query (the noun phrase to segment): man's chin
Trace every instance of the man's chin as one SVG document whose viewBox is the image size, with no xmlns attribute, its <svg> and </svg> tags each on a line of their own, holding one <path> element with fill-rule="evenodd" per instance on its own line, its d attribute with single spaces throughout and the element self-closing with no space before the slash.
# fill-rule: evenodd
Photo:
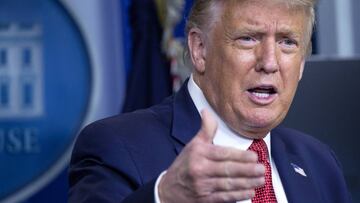
<svg viewBox="0 0 360 203">
<path fill-rule="evenodd" d="M 236 119 L 230 120 L 234 122 L 226 122 L 230 123 L 230 127 L 242 136 L 253 139 L 259 139 L 264 137 L 283 120 L 283 116 L 278 114 L 274 110 L 270 110 L 265 108 L 260 108 L 262 109 L 257 108 L 252 110 L 245 113 L 243 112 L 236 114 Z"/>
<path fill-rule="evenodd" d="M 261 119 L 263 120 L 256 120 L 248 123 L 245 136 L 254 139 L 261 139 L 265 137 L 269 132 L 279 124 L 279 122 L 275 122 L 274 120 L 267 120 Z"/>
<path fill-rule="evenodd" d="M 248 126 L 256 131 L 269 131 L 278 125 L 284 118 L 286 114 L 282 113 L 278 113 L 282 111 L 278 110 L 274 110 L 274 106 L 273 109 L 265 108 L 255 109 L 249 113 L 245 122 Z"/>
</svg>

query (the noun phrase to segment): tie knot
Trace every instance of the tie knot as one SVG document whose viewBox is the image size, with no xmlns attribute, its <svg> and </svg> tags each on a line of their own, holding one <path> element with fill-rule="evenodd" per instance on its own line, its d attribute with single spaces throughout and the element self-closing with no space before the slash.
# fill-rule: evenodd
<svg viewBox="0 0 360 203">
<path fill-rule="evenodd" d="M 252 144 L 250 145 L 249 150 L 256 152 L 258 154 L 258 158 L 260 163 L 263 163 L 268 161 L 268 151 L 267 146 L 264 140 L 262 139 L 254 139 Z"/>
</svg>

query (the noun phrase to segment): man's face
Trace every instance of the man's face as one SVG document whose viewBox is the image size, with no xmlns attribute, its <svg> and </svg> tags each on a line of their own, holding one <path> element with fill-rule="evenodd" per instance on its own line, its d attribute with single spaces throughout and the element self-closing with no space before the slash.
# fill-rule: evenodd
<svg viewBox="0 0 360 203">
<path fill-rule="evenodd" d="M 306 26 L 308 21 L 304 11 L 300 9 L 291 9 L 280 3 L 276 3 L 272 0 L 249 0 L 247 1 L 228 1 L 219 12 L 223 12 L 208 34 L 203 46 L 203 62 L 195 64 L 194 78 L 204 93 L 210 104 L 231 128 L 242 135 L 251 138 L 261 138 L 283 120 L 289 108 L 296 90 L 298 82 L 301 77 L 304 63 Z"/>
</svg>

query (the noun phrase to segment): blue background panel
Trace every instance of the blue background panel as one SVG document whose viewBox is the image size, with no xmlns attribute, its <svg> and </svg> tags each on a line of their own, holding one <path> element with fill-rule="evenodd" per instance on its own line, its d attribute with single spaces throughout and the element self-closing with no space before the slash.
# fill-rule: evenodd
<svg viewBox="0 0 360 203">
<path fill-rule="evenodd" d="M 41 0 L 1 0 L 0 5 L 0 23 L 7 23 L 40 24 L 42 28 L 42 35 L 37 39 L 42 45 L 42 70 L 37 79 L 42 81 L 42 96 L 43 113 L 35 117 L 0 118 L 0 128 L 2 139 L 0 157 L 1 163 L 5 163 L 0 168 L 0 200 L 9 195 L 13 194 L 28 184 L 44 175 L 50 167 L 60 159 L 70 147 L 81 125 L 88 107 L 91 85 L 91 69 L 85 45 L 78 29 L 71 18 L 62 6 L 57 1 Z M 33 149 L 28 151 L 24 139 L 32 139 Z M 15 38 L 13 43 L 16 47 L 16 42 L 22 38 Z"/>
</svg>

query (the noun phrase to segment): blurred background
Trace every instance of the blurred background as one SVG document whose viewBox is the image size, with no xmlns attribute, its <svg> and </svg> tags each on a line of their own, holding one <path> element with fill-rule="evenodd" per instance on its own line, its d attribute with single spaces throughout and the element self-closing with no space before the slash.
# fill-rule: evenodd
<svg viewBox="0 0 360 203">
<path fill-rule="evenodd" d="M 0 203 L 18 203 L 67 202 L 67 169 L 73 144 L 79 131 L 90 122 L 119 113 L 147 107 L 158 102 L 178 89 L 191 71 L 183 64 L 184 23 L 193 0 L 0 0 Z M 358 126 L 360 111 L 359 81 L 360 66 L 360 0 L 320 0 L 317 9 L 317 22 L 313 38 L 313 54 L 309 59 L 293 105 L 283 124 L 308 133 L 328 144 L 334 150 L 343 166 L 345 177 L 355 202 L 360 202 L 360 156 Z"/>
</svg>

